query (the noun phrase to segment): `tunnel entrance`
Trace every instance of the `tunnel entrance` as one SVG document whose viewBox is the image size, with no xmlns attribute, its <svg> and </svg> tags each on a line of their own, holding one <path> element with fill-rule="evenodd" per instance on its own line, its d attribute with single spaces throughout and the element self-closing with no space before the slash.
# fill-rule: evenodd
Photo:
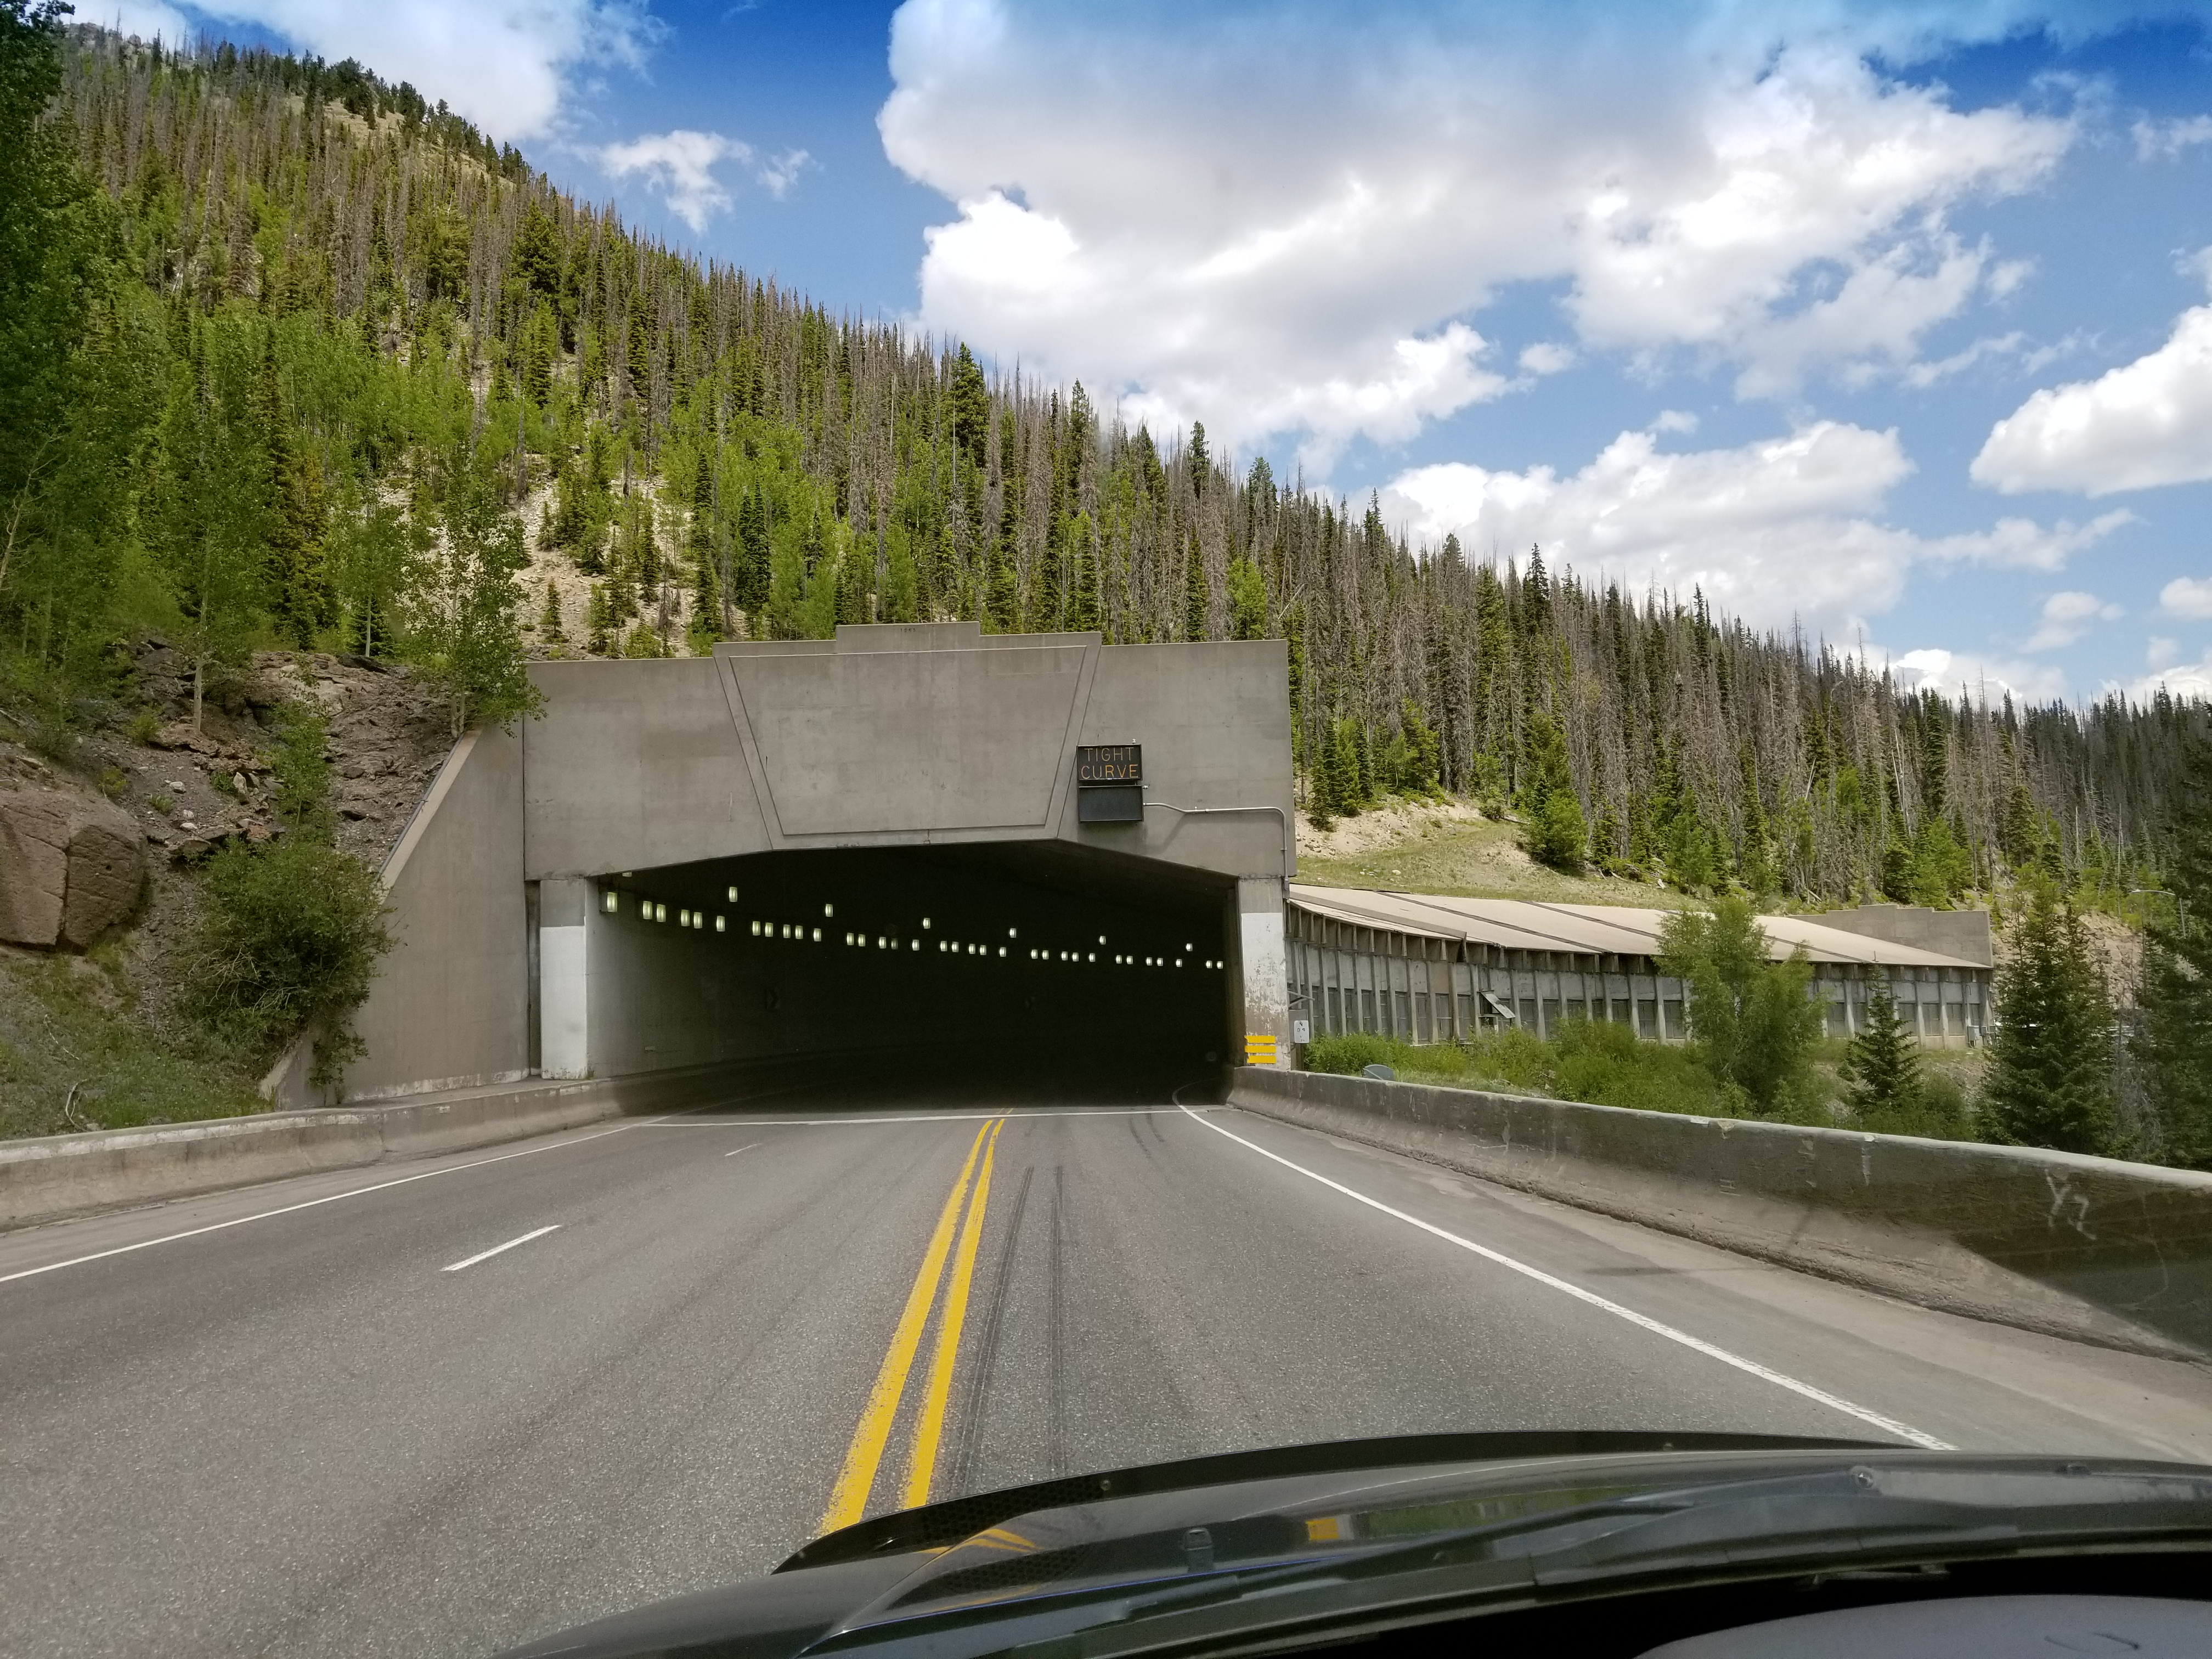
<svg viewBox="0 0 2212 1659">
<path fill-rule="evenodd" d="M 814 1054 L 883 1095 L 1158 1101 L 1176 1087 L 1213 1080 L 1231 1058 L 1240 1007 L 1234 962 L 1235 881 L 1215 874 L 1063 844 L 1018 843 L 765 853 L 540 885 L 538 909 L 539 1071 L 550 1076 L 613 1076 L 677 1066 Z"/>
<path fill-rule="evenodd" d="M 1141 1088 L 1150 1100 L 1213 1066 L 1288 1063 L 1305 1032 L 1288 985 L 1284 898 L 1296 866 L 1287 645 L 1279 640 L 1109 646 L 1097 633 L 986 635 L 972 622 L 840 626 L 834 640 L 724 641 L 705 658 L 535 663 L 541 717 L 463 735 L 382 872 L 396 942 L 351 1024 L 361 1049 L 332 1087 L 301 1044 L 270 1075 L 270 1096 L 285 1104 L 332 1103 L 517 1083 L 533 1076 L 613 1078 L 757 1059 L 891 1054 L 978 1091 L 1001 1074 L 1054 1092 Z"/>
</svg>

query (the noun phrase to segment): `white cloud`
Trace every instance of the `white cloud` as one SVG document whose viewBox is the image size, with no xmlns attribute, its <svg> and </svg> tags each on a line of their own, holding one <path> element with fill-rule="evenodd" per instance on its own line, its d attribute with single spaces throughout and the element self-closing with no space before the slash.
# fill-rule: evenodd
<svg viewBox="0 0 2212 1659">
<path fill-rule="evenodd" d="M 724 161 L 744 165 L 756 182 L 778 200 L 783 199 L 811 160 L 804 149 L 791 149 L 774 157 L 760 158 L 750 145 L 719 133 L 679 129 L 662 134 L 647 134 L 592 152 L 601 169 L 615 179 L 641 177 L 649 189 L 696 233 L 703 233 L 710 219 L 732 207 L 732 193 L 714 171 Z"/>
<path fill-rule="evenodd" d="M 1735 366 L 1746 394 L 1787 393 L 1808 375 L 1893 374 L 1914 361 L 1925 331 L 2020 273 L 1945 225 L 1954 203 L 2026 188 L 2046 174 L 2074 137 L 2069 121 L 2003 108 L 1955 111 L 1942 90 L 1881 79 L 1867 64 L 1869 46 L 1940 34 L 1914 15 L 1724 3 L 1600 9 L 1491 6 L 1378 25 L 1370 9 L 1322 1 L 1285 13 L 1006 0 L 908 0 L 892 27 L 893 93 L 878 119 L 890 159 L 957 203 L 957 217 L 932 231 L 922 266 L 921 321 L 1109 392 L 1139 391 L 1163 416 L 1199 416 L 1234 441 L 1303 428 L 1322 456 L 1359 433 L 1386 441 L 1514 386 L 1485 362 L 1477 313 L 1508 283 L 1561 281 L 1580 348 L 1692 355 Z"/>
<path fill-rule="evenodd" d="M 2089 624 L 2097 620 L 2114 620 L 2125 613 L 2120 606 L 2102 601 L 2093 593 L 2079 591 L 2062 591 L 2048 596 L 2041 610 L 2041 625 L 2023 647 L 2031 652 L 2063 647 L 2075 642 L 2088 631 Z"/>
<path fill-rule="evenodd" d="M 2091 380 L 2038 390 L 2011 415 L 1996 422 L 1969 470 L 1975 481 L 2010 494 L 2035 489 L 2073 490 L 2090 496 L 2212 478 L 2212 305 L 2182 313 L 2167 342 L 2158 349 Z"/>
<path fill-rule="evenodd" d="M 2192 148 L 2212 143 L 2212 116 L 2201 115 L 2156 122 L 2147 119 L 2137 120 L 2132 130 L 2139 160 L 2173 160 Z"/>
<path fill-rule="evenodd" d="M 2200 579 L 2177 577 L 2162 588 L 2160 598 L 2160 609 L 2167 614 L 2195 620 L 2212 619 L 2212 578 Z"/>
<path fill-rule="evenodd" d="M 331 60 L 355 58 L 388 82 L 409 81 L 433 101 L 441 99 L 499 141 L 540 137 L 553 131 L 572 75 L 590 65 L 613 63 L 638 68 L 662 29 L 638 0 L 484 0 L 465 4 L 446 0 L 222 0 L 196 1 L 191 9 L 216 20 L 258 23 L 299 46 Z"/>
<path fill-rule="evenodd" d="M 754 169 L 754 179 L 775 199 L 782 200 L 795 185 L 801 173 L 814 162 L 808 152 L 801 149 L 789 149 L 775 156 L 759 160 Z"/>
<path fill-rule="evenodd" d="M 197 33 L 178 10 L 160 0 L 108 0 L 108 3 L 78 11 L 77 22 L 94 22 L 115 29 L 118 33 L 147 41 L 158 39 L 173 46 L 191 41 Z"/>
<path fill-rule="evenodd" d="M 1578 357 L 1571 347 L 1554 342 L 1540 342 L 1527 347 L 1519 354 L 1518 365 L 1526 374 L 1540 376 L 1560 373 L 1574 366 Z"/>
<path fill-rule="evenodd" d="M 2069 687 L 2063 671 L 2052 665 L 2024 659 L 1995 658 L 1936 647 L 1922 647 L 1890 658 L 1872 647 L 1850 651 L 1878 669 L 1887 664 L 1900 687 L 1907 691 L 1932 690 L 1947 696 L 1994 697 L 2008 690 L 2018 697 L 2039 702 L 2065 698 Z"/>
<path fill-rule="evenodd" d="M 2153 672 L 2127 686 L 2128 695 L 2138 701 L 2148 701 L 2162 690 L 2178 699 L 2192 698 L 2212 701 L 2212 649 L 2209 649 L 2200 659 L 2193 663 L 2153 664 Z"/>
<path fill-rule="evenodd" d="M 2154 671 L 2167 668 L 2178 661 L 2179 657 L 2179 643 L 2174 637 L 2153 635 L 2148 640 L 2146 648 L 2146 665 Z"/>
<path fill-rule="evenodd" d="M 1393 519 L 1433 542 L 1451 532 L 1477 557 L 1537 545 L 1583 574 L 1686 593 L 1698 586 L 1716 603 L 1759 624 L 1779 625 L 1796 617 L 1839 639 L 1860 619 L 1894 605 L 1911 568 L 1923 562 L 1960 562 L 2052 570 L 2129 520 L 2112 512 L 2085 526 L 2007 519 L 1982 532 L 1927 538 L 1880 521 L 1887 493 L 1913 471 L 1895 433 L 1824 421 L 1780 437 L 1727 449 L 1662 453 L 1654 430 L 1624 432 L 1582 471 L 1564 478 L 1547 466 L 1510 473 L 1455 462 L 1410 470 L 1392 481 L 1383 497 Z"/>
</svg>

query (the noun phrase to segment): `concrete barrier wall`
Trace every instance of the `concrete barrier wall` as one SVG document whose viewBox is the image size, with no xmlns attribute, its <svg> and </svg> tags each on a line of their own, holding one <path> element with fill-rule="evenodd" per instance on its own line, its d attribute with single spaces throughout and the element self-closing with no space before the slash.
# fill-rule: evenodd
<svg viewBox="0 0 2212 1659">
<path fill-rule="evenodd" d="M 507 1082 L 527 1077 L 530 1066 L 528 927 L 522 872 L 522 745 L 516 733 L 489 727 L 466 734 L 458 744 L 383 871 L 395 941 L 352 1022 L 368 1052 L 345 1070 L 342 1096 L 350 1103 Z"/>
<path fill-rule="evenodd" d="M 1468 1174 L 1950 1311 L 2136 1352 L 2196 1358 L 2212 1353 L 2212 1176 L 2064 1153 L 1632 1110 L 1325 1074 L 1238 1068 L 1231 1101 L 1242 1108 L 1459 1169 Z"/>
<path fill-rule="evenodd" d="M 392 1104 L 300 1111 L 0 1142 L 0 1227 L 18 1226 L 100 1208 L 155 1202 L 297 1175 L 368 1165 L 387 1159 L 433 1156 L 560 1131 L 622 1115 L 672 1111 L 778 1088 L 791 1069 L 713 1066 L 641 1077 L 485 1089 Z"/>
</svg>

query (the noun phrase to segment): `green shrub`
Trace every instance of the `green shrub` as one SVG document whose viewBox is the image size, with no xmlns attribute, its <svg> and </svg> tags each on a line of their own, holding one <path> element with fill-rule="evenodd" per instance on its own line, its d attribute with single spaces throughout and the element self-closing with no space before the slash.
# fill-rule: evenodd
<svg viewBox="0 0 2212 1659">
<path fill-rule="evenodd" d="M 1703 1115 L 1735 1115 L 1729 1093 L 1690 1049 L 1638 1039 L 1626 1025 L 1570 1018 L 1559 1029 L 1552 1046 L 1557 1054 L 1551 1089 L 1559 1098 L 1639 1109 Z"/>
<path fill-rule="evenodd" d="M 1413 1051 L 1411 1047 L 1378 1035 L 1357 1032 L 1316 1036 L 1305 1048 L 1306 1070 L 1356 1076 L 1368 1065 L 1380 1063 L 1398 1068 Z"/>
<path fill-rule="evenodd" d="M 378 878 L 358 861 L 304 836 L 288 836 L 259 851 L 234 846 L 211 860 L 204 882 L 204 914 L 187 954 L 188 1003 L 200 1020 L 268 1057 L 313 1022 L 319 1026 L 314 1078 L 322 1084 L 362 1049 L 347 1022 L 366 994 L 380 954 L 391 945 Z"/>
<path fill-rule="evenodd" d="M 1854 1109 L 1850 1115 L 1850 1127 L 1875 1133 L 1960 1141 L 1974 1139 L 1972 1108 L 1966 1090 L 1956 1078 L 1942 1072 L 1932 1072 L 1921 1078 L 1914 1092 L 1903 1099 Z"/>
<path fill-rule="evenodd" d="M 1548 1042 L 1517 1027 L 1486 1034 L 1462 1046 L 1447 1043 L 1418 1047 L 1377 1035 L 1356 1033 L 1316 1037 L 1306 1048 L 1307 1069 L 1353 1075 L 1373 1062 L 1390 1065 L 1401 1079 L 1473 1088 L 1538 1093 L 1559 1099 L 1648 1110 L 1716 1115 L 1743 1115 L 1747 1103 L 1741 1094 L 1716 1079 L 1690 1048 L 1639 1041 L 1626 1025 L 1570 1018 Z"/>
</svg>

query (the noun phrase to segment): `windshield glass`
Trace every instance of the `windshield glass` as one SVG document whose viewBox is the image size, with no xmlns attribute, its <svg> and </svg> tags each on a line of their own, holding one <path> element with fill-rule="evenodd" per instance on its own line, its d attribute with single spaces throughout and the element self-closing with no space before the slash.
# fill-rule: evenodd
<svg viewBox="0 0 2212 1659">
<path fill-rule="evenodd" d="M 2212 1464 L 2212 3 L 1347 4 L 1340 0 L 447 0 L 0 1 L 0 1654 L 492 1654 L 661 1601 L 750 1584 L 765 1659 L 884 1625 L 1229 1576 L 1229 1601 L 1512 1559 L 1621 1572 L 1692 1535 L 1662 1492 L 1701 1492 L 1714 1536 L 1801 1498 L 1816 1547 L 2083 1502 L 2087 1469 Z M 1913 1496 L 1894 1483 L 1951 1456 L 2032 1458 L 2007 1497 Z"/>
</svg>

